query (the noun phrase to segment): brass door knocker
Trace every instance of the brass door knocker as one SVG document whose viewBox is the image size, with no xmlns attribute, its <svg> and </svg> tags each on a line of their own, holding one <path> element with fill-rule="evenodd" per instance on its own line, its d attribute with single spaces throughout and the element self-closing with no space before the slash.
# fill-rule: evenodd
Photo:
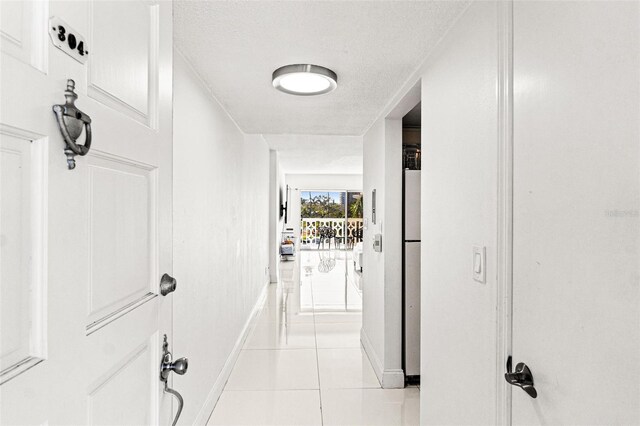
<svg viewBox="0 0 640 426">
<path fill-rule="evenodd" d="M 67 157 L 68 168 L 71 170 L 75 168 L 75 155 L 85 156 L 88 153 L 91 145 L 91 118 L 86 114 L 76 108 L 75 101 L 78 97 L 74 90 L 75 86 L 74 80 L 68 79 L 65 94 L 66 101 L 64 105 L 54 105 L 53 110 L 56 116 L 59 128 L 66 144 L 65 153 Z M 80 145 L 76 144 L 76 140 L 80 137 L 84 126 L 86 130 L 85 145 Z"/>
</svg>

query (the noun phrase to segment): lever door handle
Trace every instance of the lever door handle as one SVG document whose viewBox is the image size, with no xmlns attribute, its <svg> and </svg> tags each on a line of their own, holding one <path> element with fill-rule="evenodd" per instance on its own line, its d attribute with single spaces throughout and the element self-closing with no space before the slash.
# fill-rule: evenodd
<svg viewBox="0 0 640 426">
<path fill-rule="evenodd" d="M 532 372 L 526 364 L 521 362 L 516 365 L 515 371 L 512 372 L 512 358 L 510 355 L 507 360 L 506 368 L 505 379 L 509 384 L 522 388 L 530 397 L 535 398 L 537 397 L 537 392 L 534 386 L 534 382 Z"/>
<path fill-rule="evenodd" d="M 160 379 L 164 384 L 164 392 L 171 394 L 178 400 L 178 408 L 172 424 L 172 426 L 175 426 L 180 416 L 184 405 L 184 401 L 180 393 L 168 386 L 168 378 L 171 372 L 174 372 L 179 375 L 184 375 L 188 369 L 188 359 L 184 357 L 175 360 L 173 360 L 171 352 L 169 352 L 168 347 L 167 335 L 165 333 L 163 343 L 163 354 L 160 367 Z"/>
<path fill-rule="evenodd" d="M 178 403 L 178 407 L 176 413 L 176 414 L 172 423 L 172 426 L 176 426 L 177 422 L 180 417 L 182 410 L 184 406 L 184 400 L 180 393 L 169 387 L 168 386 L 167 382 L 165 382 L 164 392 L 168 393 L 172 395 L 177 399 Z"/>
</svg>

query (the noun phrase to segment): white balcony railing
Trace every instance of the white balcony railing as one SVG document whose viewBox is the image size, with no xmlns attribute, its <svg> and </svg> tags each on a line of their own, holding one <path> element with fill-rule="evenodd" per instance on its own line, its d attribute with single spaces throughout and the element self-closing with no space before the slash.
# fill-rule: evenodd
<svg viewBox="0 0 640 426">
<path fill-rule="evenodd" d="M 348 249 L 352 247 L 354 243 L 361 240 L 363 218 L 351 218 L 346 220 L 346 228 L 345 225 L 345 219 L 341 218 L 301 218 L 301 231 L 300 240 L 302 248 L 314 249 L 324 247 L 324 242 L 332 242 L 335 247 L 339 247 L 344 243 Z M 321 241 L 320 229 L 329 228 L 334 231 L 332 241 Z"/>
</svg>

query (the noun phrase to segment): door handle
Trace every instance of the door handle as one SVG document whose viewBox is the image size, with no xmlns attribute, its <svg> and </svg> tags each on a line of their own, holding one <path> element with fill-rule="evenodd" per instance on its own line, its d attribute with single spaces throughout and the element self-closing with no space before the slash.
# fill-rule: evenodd
<svg viewBox="0 0 640 426">
<path fill-rule="evenodd" d="M 168 362 L 162 364 L 161 371 L 161 375 L 165 380 L 168 379 L 169 373 L 173 372 L 179 375 L 183 375 L 187 372 L 188 368 L 188 358 L 183 357 L 174 361 L 168 360 Z"/>
<path fill-rule="evenodd" d="M 161 278 L 160 289 L 161 295 L 165 296 L 172 292 L 176 290 L 177 284 L 177 280 L 169 275 L 165 273 Z"/>
<path fill-rule="evenodd" d="M 523 389 L 530 397 L 535 398 L 537 397 L 537 392 L 534 386 L 533 376 L 530 369 L 526 364 L 521 362 L 516 365 L 515 371 L 512 372 L 512 358 L 510 355 L 507 360 L 505 378 L 508 383 L 514 386 L 517 386 Z"/>
<path fill-rule="evenodd" d="M 163 353 L 160 368 L 160 379 L 164 384 L 164 392 L 169 393 L 177 399 L 178 403 L 178 408 L 172 424 L 172 426 L 175 426 L 180 416 L 184 405 L 184 401 L 181 394 L 168 386 L 168 378 L 171 372 L 174 372 L 179 375 L 184 375 L 188 369 L 188 358 L 183 357 L 173 361 L 171 352 L 168 351 L 168 345 L 167 336 L 165 333 L 163 344 Z"/>
</svg>

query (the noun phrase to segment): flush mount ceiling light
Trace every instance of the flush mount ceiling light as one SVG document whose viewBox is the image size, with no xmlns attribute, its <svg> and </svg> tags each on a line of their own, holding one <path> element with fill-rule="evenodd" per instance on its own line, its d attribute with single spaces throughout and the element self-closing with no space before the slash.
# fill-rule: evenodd
<svg viewBox="0 0 640 426">
<path fill-rule="evenodd" d="M 305 96 L 319 95 L 333 91 L 337 86 L 337 77 L 336 73 L 329 69 L 321 66 L 306 64 L 295 64 L 281 67 L 274 71 L 272 77 L 272 81 L 273 87 L 285 93 L 294 95 Z"/>
</svg>

